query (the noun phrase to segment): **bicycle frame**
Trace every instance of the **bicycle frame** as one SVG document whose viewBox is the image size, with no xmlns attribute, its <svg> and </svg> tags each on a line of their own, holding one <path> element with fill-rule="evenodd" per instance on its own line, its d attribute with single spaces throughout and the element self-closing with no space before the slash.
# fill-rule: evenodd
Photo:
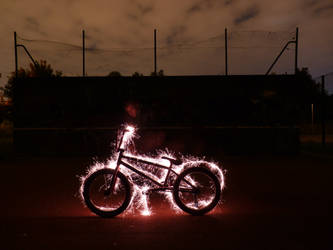
<svg viewBox="0 0 333 250">
<path fill-rule="evenodd" d="M 142 159 L 138 157 L 126 155 L 124 154 L 125 150 L 123 149 L 118 149 L 119 152 L 117 161 L 117 165 L 115 169 L 115 173 L 112 178 L 110 187 L 110 191 L 113 192 L 115 186 L 117 174 L 121 165 L 122 165 L 139 175 L 149 180 L 158 186 L 160 187 L 158 188 L 153 188 L 146 190 L 150 192 L 157 191 L 170 191 L 174 190 L 172 185 L 168 186 L 167 183 L 171 173 L 175 174 L 177 176 L 179 175 L 172 168 L 173 164 L 169 159 L 170 163 L 169 167 L 150 161 Z M 168 171 L 163 183 L 161 183 L 155 179 L 147 175 L 133 166 L 127 162 L 123 161 L 123 159 L 126 159 L 134 161 L 152 166 L 156 167 L 161 168 L 167 169 Z M 184 180 L 186 183 L 192 187 L 192 189 L 188 189 L 182 188 L 181 190 L 184 192 L 191 192 L 195 193 L 197 189 L 197 188 L 188 181 Z"/>
<path fill-rule="evenodd" d="M 159 192 L 172 204 L 172 208 L 176 209 L 177 207 L 190 214 L 199 215 L 207 213 L 215 207 L 220 199 L 220 195 L 224 184 L 223 173 L 219 166 L 212 162 L 189 156 L 179 158 L 167 151 L 160 151 L 158 157 L 150 157 L 134 153 L 130 150 L 134 144 L 133 138 L 136 138 L 135 127 L 125 124 L 118 134 L 116 142 L 116 150 L 114 155 L 104 164 L 97 163 L 89 169 L 86 176 L 81 177 L 81 185 L 80 190 L 82 199 L 91 211 L 102 217 L 112 217 L 117 215 L 124 211 L 133 201 L 141 211 L 142 215 L 149 215 L 150 212 L 148 204 L 149 194 L 153 192 Z M 106 202 L 112 206 L 105 206 Z M 118 187 L 119 181 L 123 183 Z"/>
</svg>

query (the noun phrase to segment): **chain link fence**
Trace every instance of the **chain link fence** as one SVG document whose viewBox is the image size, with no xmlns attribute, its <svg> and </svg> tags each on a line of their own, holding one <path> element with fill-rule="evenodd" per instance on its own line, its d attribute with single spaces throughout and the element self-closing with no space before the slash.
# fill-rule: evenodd
<svg viewBox="0 0 333 250">
<path fill-rule="evenodd" d="M 324 92 L 322 103 L 323 103 L 323 115 L 322 124 L 324 124 L 324 128 L 322 129 L 325 129 L 324 134 L 326 138 L 325 137 L 325 141 L 328 143 L 333 143 L 333 72 L 328 73 L 321 77 L 323 82 L 322 82 L 324 89 L 325 94 Z"/>
<path fill-rule="evenodd" d="M 228 74 L 264 74 L 288 41 L 296 40 L 296 31 L 228 31 L 215 36 L 199 40 L 189 39 L 174 39 L 157 37 L 156 60 L 158 71 L 163 70 L 166 75 L 226 75 L 226 53 L 227 57 Z M 85 41 L 85 71 L 87 76 L 105 76 L 113 71 L 117 71 L 126 76 L 138 72 L 149 76 L 154 69 L 154 43 L 134 47 L 112 46 L 112 41 L 109 47 L 101 48 L 96 40 L 91 38 L 88 31 Z M 36 61 L 45 60 L 56 70 L 62 71 L 64 76 L 83 76 L 83 51 L 82 44 L 73 44 L 60 41 L 44 40 L 28 38 L 21 34 L 17 34 L 17 44 L 24 45 Z M 294 63 L 295 45 L 289 45 L 271 72 L 279 74 L 294 74 Z M 31 62 L 23 48 L 18 47 L 18 67 L 27 68 Z"/>
<path fill-rule="evenodd" d="M 310 103 L 307 103 L 307 113 L 306 111 L 307 117 L 304 123 L 300 124 L 301 130 L 301 141 L 305 144 L 316 145 L 320 145 L 320 143 L 322 147 L 330 147 L 330 145 L 333 145 L 333 72 L 313 78 L 313 80 L 315 83 L 317 92 L 318 92 L 320 97 L 318 100 L 314 100 Z"/>
<path fill-rule="evenodd" d="M 290 31 L 268 32 L 262 31 L 230 31 L 229 51 L 230 51 L 228 56 L 229 60 L 229 68 L 231 74 L 265 74 L 268 68 L 269 68 L 273 61 L 288 41 L 294 41 L 296 38 L 296 31 Z M 294 68 L 295 46 L 291 45 L 284 52 L 273 69 L 272 68 L 272 73 L 281 74 L 294 74 Z"/>
</svg>

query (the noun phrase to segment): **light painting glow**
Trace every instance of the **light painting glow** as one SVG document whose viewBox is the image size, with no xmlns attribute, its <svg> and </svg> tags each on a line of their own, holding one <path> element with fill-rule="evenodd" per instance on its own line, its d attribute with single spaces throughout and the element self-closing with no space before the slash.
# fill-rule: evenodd
<svg viewBox="0 0 333 250">
<path fill-rule="evenodd" d="M 86 175 L 80 177 L 81 184 L 80 189 L 80 194 L 82 199 L 88 207 L 95 213 L 103 217 L 111 217 L 117 215 L 122 212 L 129 213 L 133 213 L 137 211 L 144 216 L 148 216 L 152 214 L 149 204 L 149 195 L 153 192 L 157 192 L 163 194 L 165 199 L 170 203 L 172 209 L 178 212 L 184 211 L 193 214 L 203 214 L 213 209 L 220 200 L 221 192 L 224 186 L 224 175 L 222 169 L 216 163 L 190 156 L 175 157 L 175 155 L 167 150 L 163 151 L 159 151 L 157 156 L 153 157 L 145 155 L 139 155 L 130 147 L 136 135 L 136 128 L 129 125 L 124 125 L 118 134 L 116 149 L 109 159 L 106 163 L 96 163 L 87 170 Z"/>
</svg>

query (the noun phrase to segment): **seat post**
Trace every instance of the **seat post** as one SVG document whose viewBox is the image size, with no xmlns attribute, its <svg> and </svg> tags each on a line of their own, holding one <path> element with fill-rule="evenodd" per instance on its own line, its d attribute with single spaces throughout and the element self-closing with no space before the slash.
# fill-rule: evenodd
<svg viewBox="0 0 333 250">
<path fill-rule="evenodd" d="M 171 171 L 172 166 L 172 162 L 173 161 L 169 160 L 170 162 L 170 166 L 169 166 L 167 174 L 165 178 L 164 185 L 165 186 L 167 186 L 167 181 Z"/>
</svg>

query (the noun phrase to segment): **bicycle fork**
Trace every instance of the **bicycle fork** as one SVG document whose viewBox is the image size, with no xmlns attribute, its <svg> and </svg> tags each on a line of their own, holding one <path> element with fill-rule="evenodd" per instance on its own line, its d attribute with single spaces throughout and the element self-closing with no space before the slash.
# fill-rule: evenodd
<svg viewBox="0 0 333 250">
<path fill-rule="evenodd" d="M 172 163 L 170 160 L 170 163 L 167 174 L 164 181 L 164 186 L 166 187 L 167 186 L 167 182 L 172 168 Z"/>
<path fill-rule="evenodd" d="M 122 155 L 124 151 L 123 149 L 119 149 L 119 153 L 116 166 L 114 173 L 111 180 L 110 186 L 108 187 L 107 188 L 104 193 L 105 195 L 109 195 L 113 193 L 115 189 L 117 179 L 117 175 L 119 171 L 120 165 L 120 161 L 122 157 Z"/>
</svg>

